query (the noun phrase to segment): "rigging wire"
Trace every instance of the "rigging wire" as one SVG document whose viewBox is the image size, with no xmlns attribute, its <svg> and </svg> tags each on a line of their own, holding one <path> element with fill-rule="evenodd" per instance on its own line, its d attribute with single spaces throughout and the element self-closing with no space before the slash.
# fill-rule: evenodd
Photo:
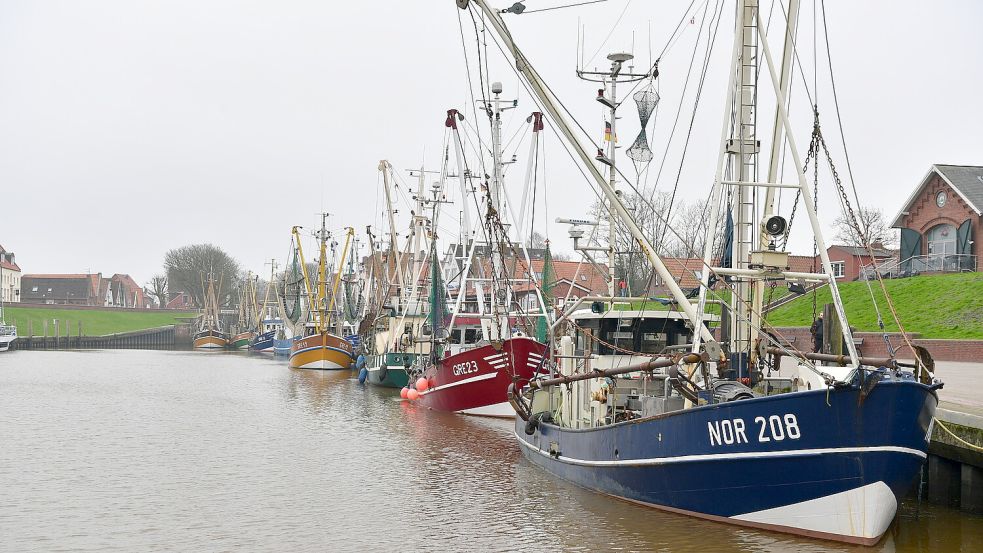
<svg viewBox="0 0 983 553">
<path fill-rule="evenodd" d="M 783 344 L 779 339 L 784 339 L 782 333 L 775 327 L 761 319 L 772 332 L 764 332 L 763 337 L 788 354 L 802 359 L 803 364 L 829 382 L 832 377 L 820 371 L 810 362 L 802 357 L 802 352 L 791 346 L 787 338 Z M 566 106 L 552 90 L 548 83 L 543 82 L 542 86 L 548 91 L 563 111 L 571 118 L 583 135 L 587 136 L 588 141 L 596 147 L 596 145 L 584 128 L 572 115 L 570 111 Z M 561 140 L 562 145 L 578 169 L 588 182 L 592 191 L 600 199 L 602 198 L 578 162 L 565 141 Z M 540 105 L 538 99 L 532 92 L 520 73 L 512 63 L 508 65 L 516 75 L 519 81 L 536 104 Z M 647 202 L 635 184 L 619 169 L 618 172 L 625 181 L 640 198 L 642 202 Z M 496 37 L 492 35 L 493 42 L 505 58 L 509 58 L 502 45 Z M 709 289 L 708 291 L 712 296 L 721 301 L 722 299 L 715 290 Z M 681 238 L 675 230 L 663 220 L 667 227 L 677 238 Z M 713 268 L 702 262 L 701 268 L 713 272 Z M 749 314 L 754 312 L 754 307 L 745 301 Z M 683 271 L 691 273 L 695 276 L 695 271 L 682 265 Z M 556 131 L 550 118 L 545 118 L 555 133 Z M 745 317 L 743 322 L 751 323 L 750 319 Z M 690 255 L 694 255 L 693 249 L 689 247 Z M 661 215 L 653 209 L 654 213 L 662 219 Z M 510 31 L 506 28 L 505 32 L 511 37 Z M 790 351 L 787 347 L 791 347 L 794 351 Z M 764 326 L 758 329 L 764 331 Z M 609 210 L 605 204 L 604 209 Z M 473 5 L 468 9 L 473 10 Z M 651 203 L 648 208 L 652 208 Z"/>
<path fill-rule="evenodd" d="M 572 4 L 556 6 L 531 10 L 524 10 L 517 13 L 525 14 L 549 11 L 574 7 L 605 2 L 610 0 L 590 0 Z M 507 9 L 501 11 L 504 13 L 514 13 L 516 12 L 511 12 Z"/>
<path fill-rule="evenodd" d="M 593 62 L 596 57 L 606 44 L 620 24 L 631 3 L 632 0 L 628 0 L 614 24 L 609 31 L 605 38 L 594 52 L 591 57 L 584 65 L 588 65 Z M 544 10 L 534 10 L 537 11 L 546 11 Z"/>
</svg>

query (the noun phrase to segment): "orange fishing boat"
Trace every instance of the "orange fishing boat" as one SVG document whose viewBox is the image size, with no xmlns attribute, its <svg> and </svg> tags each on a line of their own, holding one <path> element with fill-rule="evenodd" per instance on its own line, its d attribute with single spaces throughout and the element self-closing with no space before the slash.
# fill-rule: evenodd
<svg viewBox="0 0 983 553">
<path fill-rule="evenodd" d="M 352 368 L 354 361 L 352 344 L 337 333 L 329 331 L 341 272 L 335 274 L 329 300 L 327 285 L 327 245 L 330 235 L 326 228 L 326 214 L 322 214 L 322 229 L 317 233 L 320 246 L 320 256 L 318 262 L 318 271 L 316 284 L 312 284 L 303 255 L 298 227 L 292 229 L 301 263 L 306 288 L 310 306 L 308 313 L 309 320 L 305 323 L 304 336 L 296 339 L 291 346 L 289 361 L 289 367 L 294 368 L 329 370 L 346 370 Z M 346 239 L 341 259 L 345 260 L 354 230 L 349 228 L 346 235 Z"/>
</svg>

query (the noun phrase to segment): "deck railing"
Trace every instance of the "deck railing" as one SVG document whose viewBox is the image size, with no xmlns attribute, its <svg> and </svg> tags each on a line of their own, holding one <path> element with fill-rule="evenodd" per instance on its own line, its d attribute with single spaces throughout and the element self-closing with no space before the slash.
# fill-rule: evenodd
<svg viewBox="0 0 983 553">
<path fill-rule="evenodd" d="M 926 273 L 973 272 L 977 270 L 977 256 L 966 254 L 931 254 L 911 257 L 902 260 L 895 260 L 879 265 L 876 269 L 882 278 L 901 278 Z M 869 280 L 875 277 L 875 269 L 873 265 L 865 265 L 861 271 L 861 278 Z"/>
</svg>

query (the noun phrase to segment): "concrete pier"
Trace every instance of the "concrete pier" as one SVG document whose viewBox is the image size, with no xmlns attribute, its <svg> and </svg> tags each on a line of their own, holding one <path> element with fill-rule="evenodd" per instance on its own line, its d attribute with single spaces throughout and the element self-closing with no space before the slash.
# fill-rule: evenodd
<svg viewBox="0 0 983 553">
<path fill-rule="evenodd" d="M 929 451 L 927 476 L 928 498 L 931 502 L 956 507 L 968 512 L 983 513 L 983 408 L 965 404 L 942 401 L 936 413 L 937 421 L 933 427 Z M 947 397 L 943 389 L 942 398 Z"/>
</svg>

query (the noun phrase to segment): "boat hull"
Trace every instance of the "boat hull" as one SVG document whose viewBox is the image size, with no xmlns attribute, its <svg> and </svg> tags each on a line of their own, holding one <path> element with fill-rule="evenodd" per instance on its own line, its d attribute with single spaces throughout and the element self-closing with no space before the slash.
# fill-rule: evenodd
<svg viewBox="0 0 983 553">
<path fill-rule="evenodd" d="M 402 388 L 409 385 L 409 374 L 407 370 L 407 365 L 411 366 L 416 363 L 418 355 L 410 353 L 388 353 L 384 355 L 373 356 L 371 365 L 366 365 L 366 382 L 372 385 L 393 388 Z"/>
<path fill-rule="evenodd" d="M 228 346 L 229 342 L 227 337 L 224 333 L 212 330 L 205 330 L 195 334 L 193 338 L 193 348 L 198 349 L 210 350 L 219 349 L 224 349 Z"/>
<path fill-rule="evenodd" d="M 515 434 L 527 459 L 557 476 L 593 490 L 641 504 L 718 521 L 826 539 L 870 545 L 878 542 L 895 516 L 898 503 L 912 485 L 927 455 L 928 440 L 938 398 L 933 389 L 913 381 L 881 381 L 862 402 L 859 387 L 829 390 L 827 405 L 827 390 L 813 390 L 712 405 L 600 427 L 575 430 L 542 423 L 527 435 L 525 422 L 517 418 Z"/>
<path fill-rule="evenodd" d="M 230 346 L 234 349 L 242 350 L 247 349 L 252 341 L 256 336 L 256 332 L 251 331 L 235 334 L 230 340 Z"/>
<path fill-rule="evenodd" d="M 291 337 L 290 339 L 274 339 L 273 351 L 275 355 L 281 355 L 288 356 L 290 353 L 292 345 L 294 341 Z"/>
<path fill-rule="evenodd" d="M 519 388 L 541 369 L 548 355 L 546 346 L 529 337 L 515 337 L 504 341 L 499 349 L 486 345 L 443 358 L 423 375 L 428 379 L 430 387 L 419 396 L 418 403 L 435 410 L 483 416 L 514 417 L 514 411 L 507 407 L 508 401 L 507 393 L 509 385 L 516 381 Z"/>
<path fill-rule="evenodd" d="M 17 339 L 17 335 L 4 335 L 0 337 L 0 352 L 7 351 L 10 347 L 13 342 Z"/>
<path fill-rule="evenodd" d="M 295 340 L 291 347 L 289 362 L 291 368 L 326 370 L 347 370 L 351 368 L 353 363 L 353 348 L 351 343 L 336 335 L 325 332 Z"/>
<path fill-rule="evenodd" d="M 266 353 L 273 353 L 276 331 L 270 331 L 257 335 L 250 343 L 248 348 L 252 351 Z"/>
</svg>

